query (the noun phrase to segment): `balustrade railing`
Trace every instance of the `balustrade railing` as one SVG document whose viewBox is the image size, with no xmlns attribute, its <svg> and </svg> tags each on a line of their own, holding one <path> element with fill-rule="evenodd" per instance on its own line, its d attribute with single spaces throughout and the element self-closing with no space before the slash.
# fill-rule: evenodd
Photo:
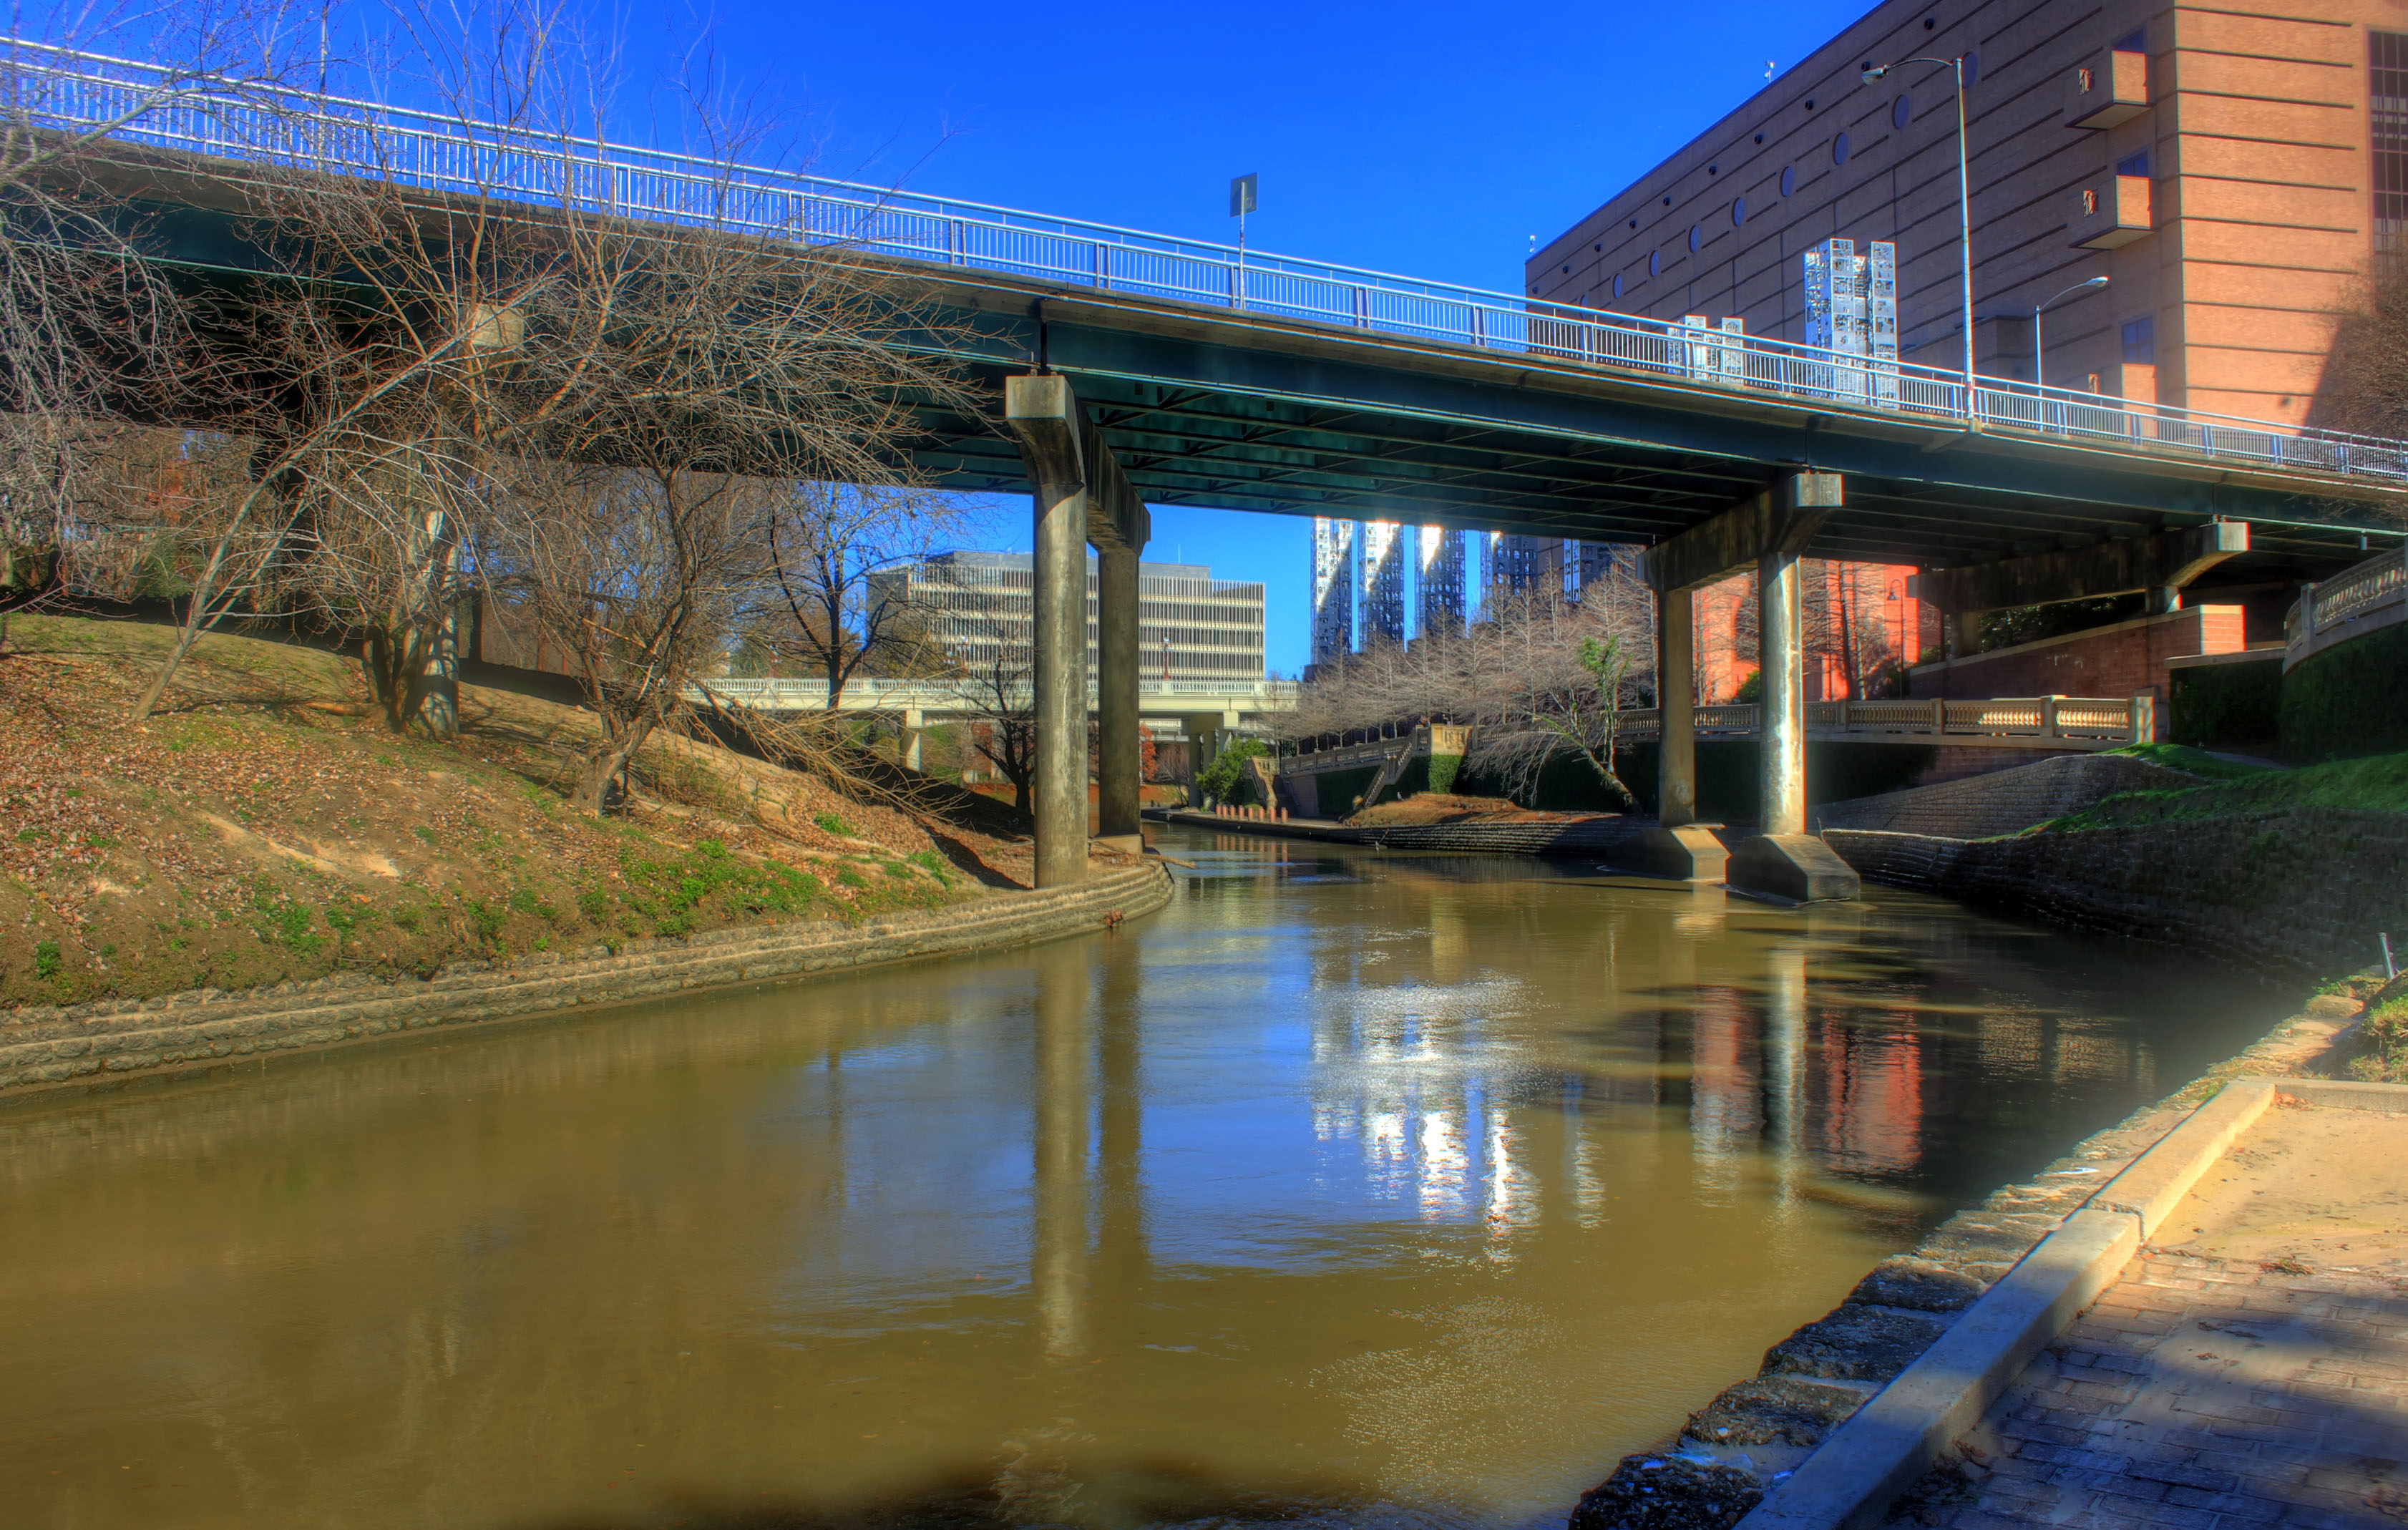
<svg viewBox="0 0 2408 1530">
<path fill-rule="evenodd" d="M 1961 741 L 2063 742 L 2087 747 L 2151 741 L 2154 737 L 2154 704 L 2150 697 L 2118 698 L 2035 697 L 2028 698 L 1823 701 L 1806 703 L 1804 719 L 1809 736 Z M 1699 736 L 1753 736 L 1760 732 L 1759 708 L 1756 704 L 1717 704 L 1694 708 L 1694 730 Z M 1660 708 L 1627 708 L 1617 713 L 1617 727 L 1623 736 L 1639 741 L 1661 736 Z"/>
<path fill-rule="evenodd" d="M 93 130 L 130 143 L 235 160 L 374 176 L 437 192 L 583 207 L 615 216 L 755 232 L 928 265 L 1068 284 L 1099 293 L 1202 305 L 1378 336 L 1564 361 L 1697 388 L 1747 392 L 1786 401 L 2260 467 L 2408 481 L 2408 444 L 2217 415 L 2002 379 L 1980 379 L 1969 397 L 1962 374 L 1909 363 L 1881 363 L 1823 349 L 1093 223 L 585 138 L 548 136 L 435 113 L 310 93 L 178 80 L 154 65 L 12 39 L 0 42 L 15 107 L 41 126 Z"/>
</svg>

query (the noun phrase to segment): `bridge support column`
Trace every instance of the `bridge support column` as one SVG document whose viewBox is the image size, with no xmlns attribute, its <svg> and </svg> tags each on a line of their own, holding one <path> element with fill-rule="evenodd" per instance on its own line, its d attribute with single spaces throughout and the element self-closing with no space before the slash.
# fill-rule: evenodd
<svg viewBox="0 0 2408 1530">
<path fill-rule="evenodd" d="M 1741 880 L 1741 857 L 1758 847 L 1781 848 L 1803 838 L 1803 780 L 1802 675 L 1797 647 L 1797 557 L 1844 498 L 1841 475 L 1809 471 L 1789 474 L 1742 503 L 1648 550 L 1642 562 L 1650 585 L 1665 597 L 1658 692 L 1663 719 L 1660 827 L 1637 836 L 1626 854 L 1637 866 L 1694 880 Z M 1693 620 L 1690 593 L 1754 564 L 1774 595 L 1766 601 L 1761 627 L 1765 658 L 1765 717 L 1773 718 L 1779 698 L 1791 697 L 1786 730 L 1766 730 L 1766 832 L 1726 860 L 1719 840 L 1695 824 Z M 1788 896 L 1855 896 L 1855 878 L 1818 840 L 1807 842 L 1848 880 L 1846 893 L 1828 891 L 1838 884 L 1827 876 L 1817 890 L 1790 893 L 1784 883 L 1758 889 Z M 1776 616 L 1785 615 L 1786 628 L 1776 636 Z M 1775 689 L 1775 673 L 1784 675 L 1786 690 Z"/>
<path fill-rule="evenodd" d="M 1694 593 L 1686 588 L 1660 593 L 1658 600 L 1657 703 L 1660 711 L 1657 825 L 1635 836 L 1619 857 L 1636 870 L 1689 882 L 1718 883 L 1724 880 L 1727 854 L 1714 834 L 1696 822 Z"/>
<path fill-rule="evenodd" d="M 1762 755 L 1762 834 L 1741 844 L 1731 856 L 1727 876 L 1734 886 L 1799 902 L 1856 898 L 1862 892 L 1858 876 L 1818 837 L 1805 833 L 1806 794 L 1800 570 L 1795 551 L 1767 550 L 1758 565 L 1760 661 L 1762 668 L 1759 736 Z"/>
<path fill-rule="evenodd" d="M 923 768 L 923 740 L 924 730 L 924 712 L 917 708 L 906 708 L 902 716 L 899 743 L 902 762 L 907 768 L 917 772 Z"/>
<path fill-rule="evenodd" d="M 1063 377 L 1038 376 L 1007 378 L 1007 418 L 1018 437 L 1033 487 L 1034 618 L 1032 657 L 1036 745 L 1031 803 L 1035 819 L 1035 883 L 1039 888 L 1073 885 L 1085 879 L 1088 838 L 1085 733 L 1085 530 L 1089 508 L 1079 408 Z"/>
<path fill-rule="evenodd" d="M 1096 836 L 1128 854 L 1142 853 L 1140 820 L 1141 757 L 1139 666 L 1140 548 L 1126 545 L 1101 547 L 1098 555 L 1097 636 L 1098 783 Z"/>
<path fill-rule="evenodd" d="M 1666 593 L 1659 600 L 1659 649 L 1657 671 L 1657 697 L 1660 720 L 1658 822 L 1668 829 L 1693 823 L 1696 815 L 1694 593 L 1686 589 Z"/>
</svg>

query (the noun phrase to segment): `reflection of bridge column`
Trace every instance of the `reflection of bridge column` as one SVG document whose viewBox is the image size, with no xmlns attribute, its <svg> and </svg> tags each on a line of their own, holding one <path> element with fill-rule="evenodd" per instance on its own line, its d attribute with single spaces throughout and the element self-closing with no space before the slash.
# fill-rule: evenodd
<svg viewBox="0 0 2408 1530">
<path fill-rule="evenodd" d="M 1804 1135 L 1806 1050 L 1805 951 L 1799 947 L 1777 947 L 1769 951 L 1764 1022 L 1763 1071 L 1767 1142 L 1774 1157 L 1781 1195 L 1785 1200 L 1793 1195 Z"/>
<path fill-rule="evenodd" d="M 1143 1105 L 1139 995 L 1142 973 L 1137 938 L 1125 936 L 1104 942 L 1098 1008 L 1100 1098 L 1097 1177 L 1100 1194 L 1096 1236 L 1096 1304 L 1098 1314 L 1128 1312 L 1139 1299 L 1147 1264 L 1140 1164 Z"/>
<path fill-rule="evenodd" d="M 1088 1127 L 1090 1109 L 1089 964 L 1085 948 L 1062 942 L 1037 952 L 1037 987 L 1034 1021 L 1037 1059 L 1033 1163 L 1031 1285 L 1043 1351 L 1057 1359 L 1077 1353 L 1084 1344 L 1088 1239 Z"/>
</svg>

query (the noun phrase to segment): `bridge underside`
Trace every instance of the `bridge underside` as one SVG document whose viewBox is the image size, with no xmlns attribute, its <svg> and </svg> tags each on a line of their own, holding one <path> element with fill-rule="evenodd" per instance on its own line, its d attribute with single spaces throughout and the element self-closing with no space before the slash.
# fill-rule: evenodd
<svg viewBox="0 0 2408 1530">
<path fill-rule="evenodd" d="M 2365 535 L 2398 536 L 2396 492 L 2334 491 L 2295 476 L 2234 473 L 2229 467 L 1833 410 L 1514 353 L 1499 354 L 1398 338 L 1072 292 L 1010 291 L 984 273 L 978 286 L 941 284 L 939 294 L 977 340 L 963 350 L 970 370 L 1000 393 L 1000 378 L 1043 365 L 1068 376 L 1145 501 L 1299 515 L 1383 520 L 1649 545 L 1701 523 L 1802 466 L 1845 474 L 1847 505 L 1821 527 L 1806 555 L 1952 568 L 2230 520 L 2254 523 L 2247 575 L 2262 581 L 2327 573 L 2361 556 Z M 931 412 L 919 461 L 949 488 L 1010 493 L 1028 488 L 1016 447 L 987 421 Z"/>
</svg>

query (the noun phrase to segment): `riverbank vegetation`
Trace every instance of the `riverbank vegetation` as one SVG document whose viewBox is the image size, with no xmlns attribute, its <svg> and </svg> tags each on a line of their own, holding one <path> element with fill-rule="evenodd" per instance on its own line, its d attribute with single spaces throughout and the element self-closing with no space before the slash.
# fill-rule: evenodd
<svg viewBox="0 0 2408 1530">
<path fill-rule="evenodd" d="M 2038 826 L 2033 832 L 2067 832 L 2315 808 L 2408 814 L 2408 754 L 2381 755 L 2286 770 L 2239 765 L 2196 751 L 2156 746 L 2151 756 L 2159 764 L 2206 778 L 2195 788 L 2123 794 L 2103 799 L 2091 808 Z"/>
<path fill-rule="evenodd" d="M 916 811 L 861 799 L 824 779 L 743 756 L 693 735 L 656 731 L 631 757 L 618 810 L 597 819 L 571 808 L 582 766 L 600 731 L 591 711 L 507 689 L 462 685 L 456 739 L 389 731 L 356 664 L 328 650 L 216 634 L 198 641 L 149 721 L 129 725 L 124 715 L 176 634 L 163 625 L 21 613 L 0 679 L 0 1007 L 245 988 L 356 969 L 421 976 L 451 965 L 793 920 L 862 921 L 892 911 L 941 907 L 1028 879 L 1026 843 L 995 836 L 1000 807 L 926 782 Z"/>
</svg>

